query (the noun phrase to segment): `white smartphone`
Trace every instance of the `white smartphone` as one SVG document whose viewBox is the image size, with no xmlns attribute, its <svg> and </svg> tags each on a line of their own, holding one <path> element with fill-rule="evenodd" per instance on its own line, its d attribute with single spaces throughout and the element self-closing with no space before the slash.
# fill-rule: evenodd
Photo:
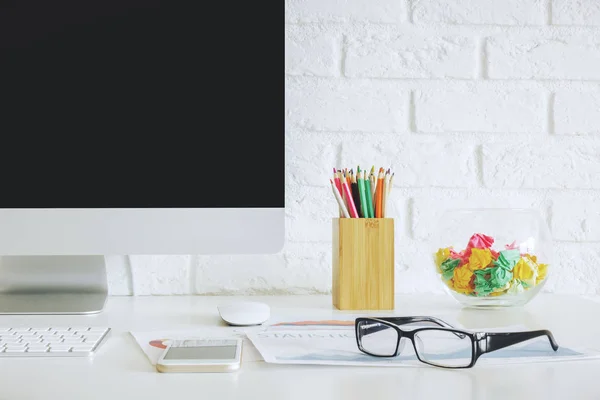
<svg viewBox="0 0 600 400">
<path fill-rule="evenodd" d="M 217 339 L 202 339 L 174 340 L 167 343 L 167 347 L 157 361 L 156 367 L 159 372 L 231 372 L 240 369 L 242 353 L 242 339 Z"/>
</svg>

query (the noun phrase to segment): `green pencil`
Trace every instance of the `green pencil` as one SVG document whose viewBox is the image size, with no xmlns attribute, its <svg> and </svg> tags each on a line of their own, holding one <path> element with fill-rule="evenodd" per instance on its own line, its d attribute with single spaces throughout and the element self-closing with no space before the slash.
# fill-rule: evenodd
<svg viewBox="0 0 600 400">
<path fill-rule="evenodd" d="M 364 179 L 363 186 L 364 189 L 363 194 L 365 194 L 368 212 L 368 214 L 367 218 L 374 218 L 374 212 L 372 198 L 370 194 L 371 193 L 371 189 L 370 180 L 368 179 Z"/>
<path fill-rule="evenodd" d="M 364 218 L 368 218 L 370 214 L 367 201 L 366 202 L 365 187 L 365 183 L 363 178 L 362 177 L 364 173 L 359 170 L 357 176 L 359 192 L 361 206 L 362 216 Z"/>
</svg>

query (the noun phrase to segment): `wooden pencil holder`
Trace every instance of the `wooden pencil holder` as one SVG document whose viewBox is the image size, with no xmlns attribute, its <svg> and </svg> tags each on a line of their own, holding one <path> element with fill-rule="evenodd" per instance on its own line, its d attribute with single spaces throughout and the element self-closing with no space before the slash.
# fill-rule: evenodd
<svg viewBox="0 0 600 400">
<path fill-rule="evenodd" d="M 332 288 L 333 306 L 340 310 L 394 310 L 394 218 L 334 218 L 332 222 L 332 254 L 333 264 Z"/>
</svg>

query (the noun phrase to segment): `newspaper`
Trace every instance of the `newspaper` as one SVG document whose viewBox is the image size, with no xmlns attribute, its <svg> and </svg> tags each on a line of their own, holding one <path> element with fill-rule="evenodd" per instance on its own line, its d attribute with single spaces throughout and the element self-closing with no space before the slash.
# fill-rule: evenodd
<svg viewBox="0 0 600 400">
<path fill-rule="evenodd" d="M 353 321 L 341 320 L 308 321 L 288 322 L 273 326 L 261 331 L 250 332 L 246 335 L 258 350 L 266 362 L 280 364 L 306 364 L 362 366 L 391 366 L 400 367 L 425 365 L 417 359 L 412 345 L 405 345 L 399 356 L 388 358 L 371 357 L 358 350 L 355 333 L 353 327 Z M 566 346 L 560 342 L 558 351 L 553 351 L 546 337 L 542 337 L 483 355 L 478 361 L 478 364 L 499 364 L 561 361 L 600 358 L 600 352 L 596 350 Z M 505 332 L 528 330 L 523 326 L 509 326 L 511 327 L 483 328 L 474 331 Z"/>
</svg>

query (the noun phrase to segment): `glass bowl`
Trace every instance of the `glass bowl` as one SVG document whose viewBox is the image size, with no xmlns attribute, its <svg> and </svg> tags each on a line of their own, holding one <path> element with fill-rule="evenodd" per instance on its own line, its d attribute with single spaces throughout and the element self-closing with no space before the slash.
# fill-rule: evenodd
<svg viewBox="0 0 600 400">
<path fill-rule="evenodd" d="M 548 273 L 554 257 L 552 240 L 547 224 L 536 209 L 462 209 L 445 211 L 437 226 L 438 232 L 434 235 L 435 247 L 433 257 L 436 274 L 448 293 L 463 305 L 470 307 L 496 307 L 521 306 L 527 303 L 541 290 L 548 278 Z"/>
</svg>

